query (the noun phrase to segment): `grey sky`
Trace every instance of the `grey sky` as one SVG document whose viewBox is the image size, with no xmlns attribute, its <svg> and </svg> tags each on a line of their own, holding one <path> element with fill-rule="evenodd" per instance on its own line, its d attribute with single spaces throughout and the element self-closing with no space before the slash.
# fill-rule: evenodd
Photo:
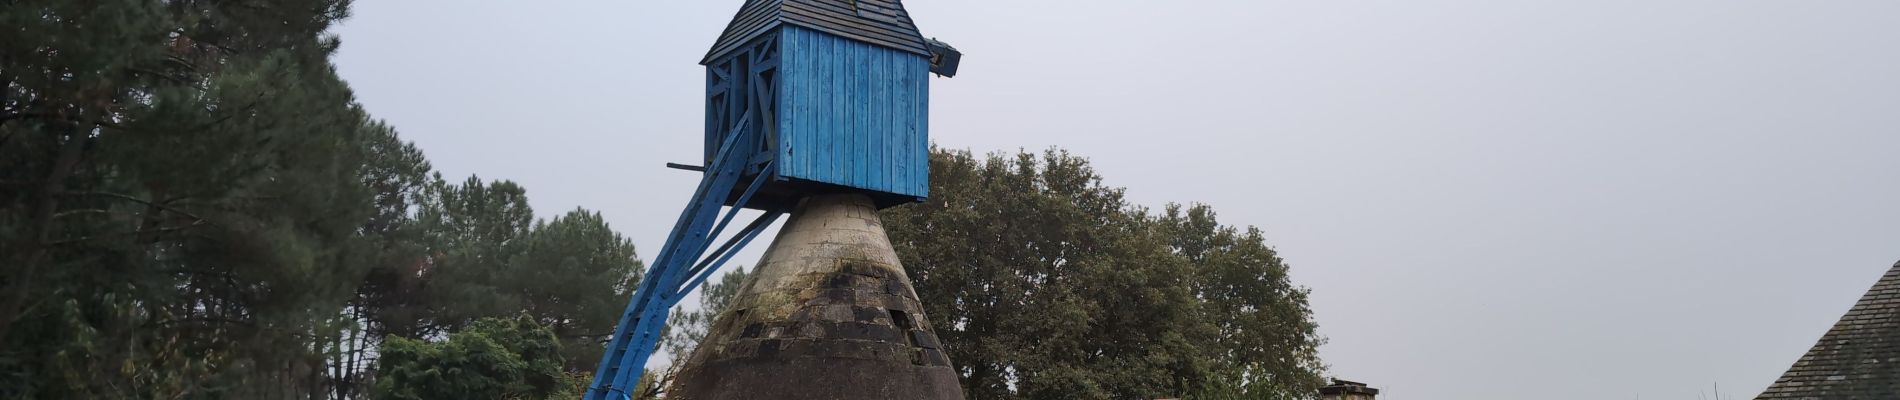
<svg viewBox="0 0 1900 400">
<path fill-rule="evenodd" d="M 1062 146 L 1084 156 L 1137 203 L 1206 202 L 1229 224 L 1261 226 L 1293 267 L 1296 282 L 1310 287 L 1332 374 L 1381 386 L 1389 399 L 1694 399 L 1717 383 L 1734 398 L 1747 398 L 1773 382 L 1900 254 L 1900 1 L 1871 1 L 1106 1 L 914 0 L 906 4 L 924 31 L 967 52 L 960 77 L 933 81 L 932 137 L 943 146 L 980 152 Z M 453 180 L 473 174 L 522 182 L 543 217 L 581 206 L 600 211 L 650 258 L 692 190 L 697 176 L 660 167 L 700 155 L 702 55 L 742 1 L 436 1 L 358 1 L 354 18 L 339 29 L 345 45 L 337 63 L 372 113 L 393 123 Z"/>
</svg>

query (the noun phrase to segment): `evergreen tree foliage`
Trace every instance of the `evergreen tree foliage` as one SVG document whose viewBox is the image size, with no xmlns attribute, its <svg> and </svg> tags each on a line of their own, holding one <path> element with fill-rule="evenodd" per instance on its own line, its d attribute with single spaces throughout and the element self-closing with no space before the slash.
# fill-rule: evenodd
<svg viewBox="0 0 1900 400">
<path fill-rule="evenodd" d="M 611 229 L 598 213 L 578 208 L 549 221 L 537 223 L 497 284 L 518 303 L 513 307 L 534 318 L 537 323 L 547 326 L 562 340 L 570 370 L 591 372 L 597 365 L 604 349 L 602 344 L 609 338 L 645 269 L 637 257 L 632 242 Z"/>
<path fill-rule="evenodd" d="M 204 1 L 13 1 L 0 10 L 0 26 L 8 27 L 0 47 L 0 186 L 0 364 L 0 398 L 264 397 L 300 395 L 304 387 L 281 383 L 312 380 L 323 372 L 319 340 L 340 330 L 333 305 L 349 300 L 365 254 L 356 228 L 370 217 L 369 193 L 358 183 L 367 118 L 327 62 L 338 43 L 321 32 L 347 14 L 347 1 L 289 0 L 267 7 Z"/>
<path fill-rule="evenodd" d="M 428 278 L 425 293 L 430 313 L 424 333 L 442 333 L 459 329 L 482 317 L 507 315 L 520 304 L 504 287 L 512 258 L 519 253 L 535 221 L 523 187 L 508 181 L 489 183 L 472 176 L 459 185 L 446 184 L 438 177 L 428 190 L 429 199 L 421 206 L 420 219 L 425 226 L 428 262 L 419 274 Z"/>
<path fill-rule="evenodd" d="M 445 184 L 418 149 L 362 110 L 329 62 L 340 42 L 324 32 L 348 14 L 348 0 L 286 0 L 273 2 L 20 0 L 0 7 L 0 202 L 0 398 L 363 398 L 386 336 L 445 338 L 485 317 L 511 317 L 525 312 L 568 344 L 577 371 L 588 371 L 641 269 L 631 243 L 612 231 L 597 214 L 580 209 L 547 221 L 534 221 L 522 188 L 507 181 Z"/>
<path fill-rule="evenodd" d="M 885 225 L 972 399 L 1060 398 L 1157 398 L 1199 395 L 1210 398 L 1309 398 L 1322 382 L 1316 349 L 1320 342 L 1306 304 L 1306 290 L 1289 283 L 1286 267 L 1255 229 L 1240 230 L 1219 224 L 1206 206 L 1170 207 L 1158 214 L 1125 202 L 1122 189 L 1105 186 L 1085 160 L 1057 150 L 978 158 L 965 151 L 934 150 L 931 159 L 931 197 L 927 202 L 885 210 Z"/>
</svg>

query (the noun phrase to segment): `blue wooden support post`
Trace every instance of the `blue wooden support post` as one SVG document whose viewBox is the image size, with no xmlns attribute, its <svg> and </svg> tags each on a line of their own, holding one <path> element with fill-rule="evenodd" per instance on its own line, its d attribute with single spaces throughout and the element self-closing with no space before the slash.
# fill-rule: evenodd
<svg viewBox="0 0 1900 400">
<path fill-rule="evenodd" d="M 756 219 L 719 249 L 709 254 L 707 259 L 687 273 L 693 279 L 682 286 L 677 296 L 682 298 L 696 288 L 728 261 L 742 248 L 752 241 L 783 213 L 778 211 L 769 211 Z"/>
<path fill-rule="evenodd" d="M 721 218 L 721 206 L 740 178 L 740 172 L 755 159 L 755 151 L 742 150 L 754 145 L 756 136 L 745 134 L 750 122 L 742 120 L 730 130 L 736 134 L 728 135 L 706 171 L 693 198 L 681 215 L 661 252 L 642 280 L 614 333 L 586 398 L 592 400 L 620 399 L 629 397 L 653 351 L 670 310 L 683 296 L 681 287 L 696 269 L 711 239 L 715 238 L 762 185 L 765 179 L 755 179 L 737 204 Z M 769 224 L 769 220 L 762 223 L 755 222 L 734 238 L 746 243 Z M 704 264 L 705 273 L 711 273 L 720 263 Z M 717 255 L 716 261 L 728 259 L 729 255 Z M 778 213 L 768 213 L 764 218 L 776 218 Z M 729 254 L 737 251 L 728 247 L 724 252 Z"/>
<path fill-rule="evenodd" d="M 899 0 L 747 0 L 700 64 L 706 66 L 704 170 L 699 185 L 640 284 L 616 328 L 585 398 L 589 400 L 629 399 L 664 328 L 669 311 L 783 214 L 811 196 L 825 194 L 862 195 L 879 208 L 920 201 L 928 195 L 928 74 L 955 75 L 960 54 L 945 43 L 924 39 Z M 706 251 L 743 208 L 759 209 L 765 212 L 710 253 Z"/>
</svg>

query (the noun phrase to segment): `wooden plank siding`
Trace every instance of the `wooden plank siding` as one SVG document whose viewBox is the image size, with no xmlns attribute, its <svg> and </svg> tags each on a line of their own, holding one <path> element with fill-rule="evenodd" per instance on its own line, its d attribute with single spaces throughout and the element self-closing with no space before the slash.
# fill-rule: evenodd
<svg viewBox="0 0 1900 400">
<path fill-rule="evenodd" d="M 916 54 L 845 38 L 796 25 L 782 25 L 778 35 L 781 59 L 778 74 L 778 172 L 781 178 L 799 179 L 918 198 L 926 197 L 928 190 L 928 59 Z"/>
</svg>

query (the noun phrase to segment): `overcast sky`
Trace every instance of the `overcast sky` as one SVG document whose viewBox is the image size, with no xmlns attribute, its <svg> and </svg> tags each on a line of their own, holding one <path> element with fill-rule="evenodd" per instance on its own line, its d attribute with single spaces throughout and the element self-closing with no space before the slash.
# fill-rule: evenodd
<svg viewBox="0 0 1900 400">
<path fill-rule="evenodd" d="M 924 33 L 952 43 L 967 54 L 958 78 L 932 80 L 932 139 L 943 146 L 983 152 L 1064 147 L 1090 159 L 1107 180 L 1142 205 L 1207 202 L 1230 224 L 1260 226 L 1292 266 L 1295 282 L 1309 287 L 1332 374 L 1386 389 L 1385 399 L 1697 399 L 1718 383 L 1727 397 L 1749 399 L 1790 366 L 1900 255 L 1900 2 L 1759 0 L 1393 1 L 1067 1 L 913 0 L 906 5 Z M 693 162 L 701 152 L 703 68 L 696 64 L 742 1 L 409 1 L 361 1 L 343 27 L 339 66 L 371 113 L 392 123 L 453 180 L 472 174 L 521 182 L 544 218 L 578 207 L 599 210 L 650 258 L 693 190 L 696 174 L 662 168 L 664 162 Z"/>
</svg>

